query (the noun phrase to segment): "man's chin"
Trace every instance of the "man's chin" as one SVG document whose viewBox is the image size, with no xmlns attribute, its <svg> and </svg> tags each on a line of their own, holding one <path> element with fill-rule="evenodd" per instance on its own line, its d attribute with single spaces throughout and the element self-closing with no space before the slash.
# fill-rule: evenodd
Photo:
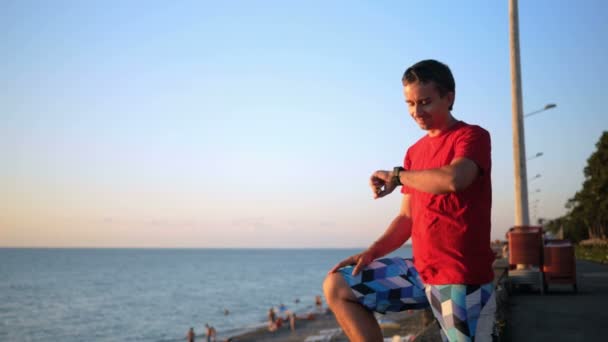
<svg viewBox="0 0 608 342">
<path fill-rule="evenodd" d="M 433 128 L 429 125 L 424 123 L 418 123 L 419 127 L 423 130 L 427 131 L 432 129 Z"/>
</svg>

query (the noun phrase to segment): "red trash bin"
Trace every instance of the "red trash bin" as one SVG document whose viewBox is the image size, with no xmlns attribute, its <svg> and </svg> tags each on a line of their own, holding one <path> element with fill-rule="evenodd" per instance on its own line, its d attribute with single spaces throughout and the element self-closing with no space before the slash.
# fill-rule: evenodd
<svg viewBox="0 0 608 342">
<path fill-rule="evenodd" d="M 543 271 L 545 279 L 545 286 L 552 284 L 572 284 L 574 292 L 577 292 L 576 270 L 576 266 L 574 248 L 573 244 L 567 240 L 550 240 L 545 243 L 544 250 L 544 260 Z"/>
<path fill-rule="evenodd" d="M 509 264 L 513 267 L 518 264 L 532 265 L 540 267 L 542 264 L 542 233 L 542 227 L 536 226 L 518 226 L 510 228 L 507 234 L 509 253 Z"/>
<path fill-rule="evenodd" d="M 544 278 L 542 273 L 543 257 L 543 235 L 542 227 L 538 226 L 518 226 L 510 228 L 507 234 L 509 252 L 508 259 L 509 267 L 508 276 L 510 289 L 512 285 L 527 284 L 538 284 L 541 294 L 545 293 Z"/>
</svg>

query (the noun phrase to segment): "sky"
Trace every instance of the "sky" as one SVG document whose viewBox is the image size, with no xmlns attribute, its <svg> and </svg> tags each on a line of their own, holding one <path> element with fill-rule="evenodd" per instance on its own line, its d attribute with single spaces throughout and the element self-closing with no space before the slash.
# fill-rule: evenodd
<svg viewBox="0 0 608 342">
<path fill-rule="evenodd" d="M 0 240 L 2 247 L 255 247 L 260 248 L 365 247 L 379 237 L 399 210 L 399 193 L 375 201 L 367 183 L 372 171 L 400 166 L 406 149 L 425 134 L 410 118 L 402 95 L 401 76 L 407 67 L 423 59 L 434 58 L 449 65 L 456 79 L 455 118 L 487 128 L 492 137 L 493 179 L 492 238 L 502 238 L 515 221 L 508 1 L 495 1 L 273 1 L 8 1 L 0 2 Z M 554 103 L 557 107 L 524 119 L 527 158 L 541 151 L 544 156 L 528 161 L 528 177 L 542 176 L 530 182 L 531 219 L 558 217 L 566 213 L 565 204 L 582 186 L 584 168 L 608 122 L 604 109 L 608 53 L 608 1 L 519 1 L 520 39 L 524 114 Z"/>
</svg>

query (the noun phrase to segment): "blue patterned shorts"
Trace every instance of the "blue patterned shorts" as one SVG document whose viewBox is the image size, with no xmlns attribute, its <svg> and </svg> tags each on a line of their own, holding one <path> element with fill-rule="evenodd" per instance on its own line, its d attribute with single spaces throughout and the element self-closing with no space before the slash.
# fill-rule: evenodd
<svg viewBox="0 0 608 342">
<path fill-rule="evenodd" d="M 481 285 L 450 284 L 446 285 L 424 285 L 411 259 L 393 258 L 386 258 L 373 261 L 355 276 L 352 276 L 352 266 L 343 268 L 339 270 L 361 304 L 369 310 L 381 313 L 402 311 L 410 309 L 422 309 L 430 306 L 442 329 L 442 338 L 449 341 L 490 341 L 493 330 L 495 308 L 494 287 L 492 282 Z"/>
</svg>

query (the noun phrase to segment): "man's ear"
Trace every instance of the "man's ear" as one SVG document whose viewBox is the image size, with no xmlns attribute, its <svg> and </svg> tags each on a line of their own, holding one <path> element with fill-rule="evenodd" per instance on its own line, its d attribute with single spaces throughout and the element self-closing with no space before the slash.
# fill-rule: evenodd
<svg viewBox="0 0 608 342">
<path fill-rule="evenodd" d="M 449 92 L 447 93 L 448 101 L 450 104 L 449 108 L 452 108 L 454 104 L 455 98 L 455 93 L 453 92 Z"/>
</svg>

